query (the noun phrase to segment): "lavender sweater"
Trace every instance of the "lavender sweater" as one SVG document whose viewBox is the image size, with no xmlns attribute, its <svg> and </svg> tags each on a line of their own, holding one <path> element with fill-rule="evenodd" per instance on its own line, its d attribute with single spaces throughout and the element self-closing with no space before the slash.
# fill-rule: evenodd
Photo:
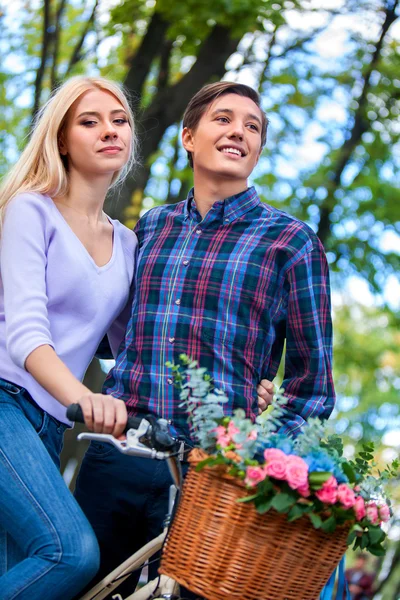
<svg viewBox="0 0 400 600">
<path fill-rule="evenodd" d="M 132 283 L 137 242 L 136 235 L 118 221 L 109 219 L 114 229 L 112 258 L 105 266 L 98 267 L 49 197 L 34 193 L 24 193 L 15 197 L 7 207 L 1 236 L 0 271 L 0 376 L 26 389 L 40 407 L 62 422 L 69 423 L 65 415 L 66 409 L 40 385 L 24 368 L 26 359 L 33 350 L 44 344 L 49 344 L 77 378 L 81 381 L 102 337 L 107 333 L 114 356 L 123 338 L 130 307 L 128 301 Z"/>
</svg>

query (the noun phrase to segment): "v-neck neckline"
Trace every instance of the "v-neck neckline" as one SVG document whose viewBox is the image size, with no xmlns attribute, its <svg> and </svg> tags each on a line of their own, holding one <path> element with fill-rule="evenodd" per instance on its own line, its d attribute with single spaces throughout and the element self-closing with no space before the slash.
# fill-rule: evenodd
<svg viewBox="0 0 400 600">
<path fill-rule="evenodd" d="M 112 239 L 112 251 L 110 259 L 103 265 L 98 265 L 83 243 L 78 236 L 73 230 L 51 197 L 47 196 L 61 220 L 72 235 L 74 237 L 84 253 L 90 261 L 97 271 L 101 271 L 105 270 L 111 266 L 114 261 L 116 249 L 115 228 L 114 224 L 111 219 L 107 214 L 106 217 L 113 228 Z"/>
</svg>

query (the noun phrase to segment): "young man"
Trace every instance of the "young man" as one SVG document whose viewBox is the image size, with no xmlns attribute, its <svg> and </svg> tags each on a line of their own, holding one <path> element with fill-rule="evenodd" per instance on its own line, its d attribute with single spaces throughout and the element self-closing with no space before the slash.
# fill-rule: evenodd
<svg viewBox="0 0 400 600">
<path fill-rule="evenodd" d="M 124 345 L 105 385 L 106 392 L 126 401 L 129 413 L 136 415 L 151 412 L 171 420 L 181 434 L 190 437 L 184 410 L 179 407 L 179 391 L 175 389 L 166 361 L 177 362 L 182 352 L 196 359 L 212 376 L 216 387 L 226 392 L 230 402 L 225 406 L 227 414 L 240 407 L 251 417 L 257 413 L 257 383 L 264 377 L 272 380 L 276 375 L 286 339 L 284 389 L 288 400 L 282 431 L 295 436 L 309 416 L 328 418 L 334 405 L 331 365 L 332 340 L 328 267 L 322 246 L 314 232 L 302 222 L 261 202 L 254 188 L 248 188 L 247 180 L 257 163 L 266 139 L 267 119 L 260 107 L 259 95 L 252 89 L 238 83 L 221 82 L 204 87 L 191 100 L 184 115 L 182 140 L 194 170 L 194 188 L 183 202 L 152 209 L 140 221 L 136 229 L 139 249 L 136 295 Z M 168 488 L 171 482 L 165 464 L 123 456 L 111 448 L 93 443 L 85 458 L 78 481 L 76 496 L 98 535 L 102 557 L 101 576 L 113 568 L 151 537 L 160 532 L 167 504 Z"/>
</svg>

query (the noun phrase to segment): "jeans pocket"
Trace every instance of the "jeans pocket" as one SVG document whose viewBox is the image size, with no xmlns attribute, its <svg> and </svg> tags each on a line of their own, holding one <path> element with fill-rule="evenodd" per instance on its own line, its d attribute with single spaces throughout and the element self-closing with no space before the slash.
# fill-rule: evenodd
<svg viewBox="0 0 400 600">
<path fill-rule="evenodd" d="M 35 403 L 26 392 L 23 394 L 21 394 L 19 401 L 21 407 L 26 417 L 29 421 L 39 436 L 41 436 L 46 430 L 48 425 L 49 415 Z"/>
<path fill-rule="evenodd" d="M 14 396 L 20 394 L 23 390 L 24 392 L 23 388 L 20 387 L 13 383 L 6 380 L 0 378 L 0 389 Z"/>
<path fill-rule="evenodd" d="M 106 457 L 112 454 L 114 450 L 114 448 L 111 444 L 103 443 L 95 441 L 92 441 L 89 446 L 86 452 L 86 456 L 89 458 L 101 459 Z"/>
</svg>

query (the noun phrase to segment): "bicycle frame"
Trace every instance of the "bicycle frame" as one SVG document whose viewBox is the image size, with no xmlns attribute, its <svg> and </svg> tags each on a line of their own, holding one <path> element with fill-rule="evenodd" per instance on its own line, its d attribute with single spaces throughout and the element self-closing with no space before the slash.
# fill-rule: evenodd
<svg viewBox="0 0 400 600">
<path fill-rule="evenodd" d="M 80 598 L 80 600 L 103 600 L 121 584 L 135 570 L 143 566 L 145 562 L 161 549 L 167 534 L 170 517 L 174 503 L 177 490 L 181 490 L 182 476 L 179 458 L 168 452 L 160 452 L 145 446 L 139 441 L 145 427 L 143 423 L 143 429 L 133 430 L 128 431 L 126 441 L 120 441 L 108 434 L 83 433 L 78 436 L 78 440 L 93 440 L 110 443 L 124 454 L 160 460 L 166 460 L 174 483 L 175 493 L 170 492 L 169 509 L 164 530 L 159 536 L 147 543 Z M 116 600 L 145 600 L 158 598 L 163 599 L 173 598 L 178 592 L 179 588 L 178 584 L 171 578 L 162 575 L 150 582 L 124 599 L 119 593 L 112 597 Z M 154 593 L 160 594 L 154 597 Z"/>
</svg>

